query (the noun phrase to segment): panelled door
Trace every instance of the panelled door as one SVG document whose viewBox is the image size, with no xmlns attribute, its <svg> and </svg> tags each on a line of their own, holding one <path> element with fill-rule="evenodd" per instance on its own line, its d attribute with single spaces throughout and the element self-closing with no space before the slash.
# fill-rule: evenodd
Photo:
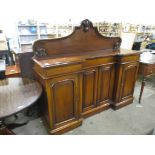
<svg viewBox="0 0 155 155">
<path fill-rule="evenodd" d="M 119 101 L 123 100 L 129 97 L 132 97 L 133 95 L 135 84 L 136 79 L 137 75 L 138 67 L 138 62 L 134 62 L 130 63 L 122 65 L 123 69 L 122 70 L 122 74 L 121 87 L 120 92 Z"/>
<path fill-rule="evenodd" d="M 82 90 L 83 94 L 82 92 L 82 110 L 83 114 L 85 112 L 91 111 L 96 105 L 97 86 L 98 74 L 98 70 L 97 68 L 93 68 L 93 69 L 88 70 L 83 73 L 83 80 L 82 84 L 83 83 Z"/>
<path fill-rule="evenodd" d="M 80 102 L 80 94 L 79 90 L 80 90 L 79 84 L 80 86 L 79 75 L 77 74 L 69 75 L 52 79 L 49 82 L 48 94 L 49 112 L 49 117 L 51 118 L 52 122 L 50 122 L 51 127 L 54 128 L 55 128 L 73 121 L 78 119 L 80 116 L 81 103 Z"/>
<path fill-rule="evenodd" d="M 106 101 L 112 100 L 113 96 L 114 80 L 115 76 L 114 78 L 115 74 L 115 68 L 114 64 L 107 64 L 109 65 L 104 65 L 100 67 L 99 66 L 99 71 L 98 86 L 97 101 L 97 105 L 100 105 L 106 103 Z"/>
</svg>

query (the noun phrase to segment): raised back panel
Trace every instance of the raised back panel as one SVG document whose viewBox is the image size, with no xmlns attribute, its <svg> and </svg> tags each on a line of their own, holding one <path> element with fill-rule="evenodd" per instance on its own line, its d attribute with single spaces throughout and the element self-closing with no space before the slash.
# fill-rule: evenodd
<svg viewBox="0 0 155 155">
<path fill-rule="evenodd" d="M 110 37 L 104 37 L 98 32 L 97 27 L 93 27 L 92 23 L 88 20 L 84 20 L 83 22 L 82 20 L 80 27 L 75 27 L 73 33 L 70 35 L 66 37 L 54 39 L 41 39 L 34 42 L 33 47 L 33 51 L 34 51 L 36 56 L 40 57 L 58 54 L 63 54 L 87 52 L 93 52 L 97 51 L 102 50 L 112 49 L 112 51 L 118 50 L 120 46 L 121 40 L 119 37 L 112 38 Z"/>
</svg>

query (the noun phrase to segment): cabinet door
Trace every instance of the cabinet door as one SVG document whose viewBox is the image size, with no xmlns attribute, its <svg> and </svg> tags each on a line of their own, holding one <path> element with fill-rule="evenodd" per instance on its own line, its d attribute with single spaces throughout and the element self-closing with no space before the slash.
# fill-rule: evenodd
<svg viewBox="0 0 155 155">
<path fill-rule="evenodd" d="M 130 63 L 123 65 L 122 74 L 121 86 L 120 93 L 120 98 L 119 100 L 121 101 L 129 97 L 132 97 L 133 95 L 135 84 L 137 75 L 138 67 L 138 63 L 136 62 L 132 63 Z"/>
<path fill-rule="evenodd" d="M 113 96 L 114 80 L 115 73 L 115 69 L 113 64 L 108 64 L 110 65 L 106 65 L 99 67 L 99 73 L 98 88 L 97 99 L 97 103 L 98 105 L 103 104 L 109 101 L 110 100 L 112 100 Z"/>
<path fill-rule="evenodd" d="M 83 87 L 82 92 L 83 90 L 82 98 L 83 96 L 82 105 L 82 111 L 84 112 L 88 111 L 92 109 L 96 106 L 96 94 L 97 86 L 98 70 L 96 69 L 90 69 L 92 70 L 85 71 L 83 74 Z"/>
<path fill-rule="evenodd" d="M 49 106 L 49 110 L 50 124 L 51 128 L 56 128 L 78 119 L 80 116 L 80 102 L 79 83 L 79 76 L 75 74 L 75 75 L 64 76 L 50 80 L 48 84 L 49 88 L 48 100 Z"/>
</svg>

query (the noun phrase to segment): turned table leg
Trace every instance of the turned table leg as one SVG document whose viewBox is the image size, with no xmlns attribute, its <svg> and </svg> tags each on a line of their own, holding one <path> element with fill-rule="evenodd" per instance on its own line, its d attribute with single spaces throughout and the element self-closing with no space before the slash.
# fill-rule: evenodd
<svg viewBox="0 0 155 155">
<path fill-rule="evenodd" d="M 141 100 L 144 88 L 146 80 L 146 78 L 147 77 L 143 76 L 141 87 L 141 89 L 139 99 L 139 103 L 141 103 Z"/>
</svg>

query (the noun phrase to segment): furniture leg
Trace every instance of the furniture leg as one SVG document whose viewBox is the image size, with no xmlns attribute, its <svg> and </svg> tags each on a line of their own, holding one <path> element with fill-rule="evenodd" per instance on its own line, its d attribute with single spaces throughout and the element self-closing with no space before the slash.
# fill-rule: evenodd
<svg viewBox="0 0 155 155">
<path fill-rule="evenodd" d="M 15 135 L 15 133 L 10 130 L 4 125 L 2 121 L 0 121 L 0 135 Z"/>
<path fill-rule="evenodd" d="M 146 80 L 146 78 L 147 77 L 143 76 L 141 87 L 141 89 L 139 99 L 139 105 L 141 102 L 141 100 L 144 88 Z"/>
</svg>

